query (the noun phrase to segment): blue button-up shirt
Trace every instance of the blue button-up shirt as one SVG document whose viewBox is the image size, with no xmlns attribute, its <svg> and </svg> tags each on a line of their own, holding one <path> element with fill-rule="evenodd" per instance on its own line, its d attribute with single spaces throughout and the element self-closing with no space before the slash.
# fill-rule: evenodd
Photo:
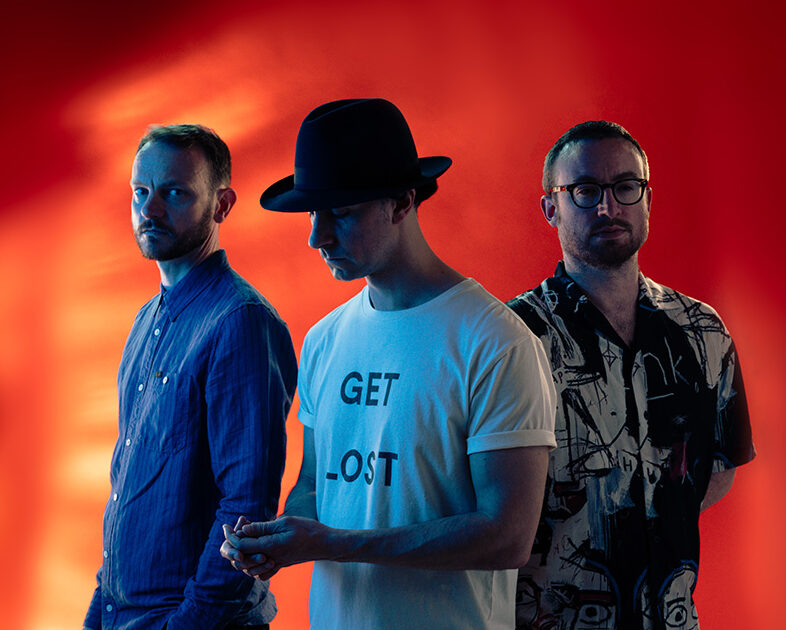
<svg viewBox="0 0 786 630">
<path fill-rule="evenodd" d="M 123 352 L 118 377 L 119 409 L 119 435 L 111 463 L 111 489 L 103 523 L 104 559 L 97 576 L 98 584 L 85 621 L 87 628 L 135 630 L 166 627 L 195 629 L 222 628 L 225 624 L 266 623 L 275 615 L 275 601 L 264 584 L 235 571 L 220 555 L 223 523 L 234 523 L 242 513 L 257 521 L 276 517 L 285 456 L 285 420 L 294 394 L 297 365 L 288 328 L 265 298 L 230 268 L 223 249 L 209 257 L 172 288 L 164 289 L 139 311 Z"/>
</svg>

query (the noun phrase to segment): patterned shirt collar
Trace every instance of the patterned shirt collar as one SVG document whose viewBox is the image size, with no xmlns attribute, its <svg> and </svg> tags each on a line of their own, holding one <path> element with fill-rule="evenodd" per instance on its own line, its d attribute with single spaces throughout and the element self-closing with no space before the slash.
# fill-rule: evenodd
<svg viewBox="0 0 786 630">
<path fill-rule="evenodd" d="M 550 289 L 559 293 L 560 297 L 559 303 L 568 308 L 589 326 L 602 332 L 623 348 L 625 345 L 603 314 L 595 306 L 581 287 L 569 274 L 565 268 L 564 261 L 560 260 L 555 270 Z M 637 333 L 641 329 L 642 319 L 656 310 L 650 287 L 646 277 L 639 270 L 639 291 L 637 303 L 637 318 L 636 327 Z"/>
</svg>

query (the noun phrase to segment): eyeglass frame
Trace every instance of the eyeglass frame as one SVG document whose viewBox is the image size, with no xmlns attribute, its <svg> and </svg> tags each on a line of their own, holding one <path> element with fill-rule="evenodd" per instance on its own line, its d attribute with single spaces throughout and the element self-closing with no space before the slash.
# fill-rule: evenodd
<svg viewBox="0 0 786 630">
<path fill-rule="evenodd" d="M 626 178 L 612 183 L 601 183 L 589 181 L 572 183 L 567 185 L 551 187 L 548 192 L 551 193 L 564 191 L 569 192 L 571 199 L 576 207 L 584 209 L 591 209 L 597 207 L 603 198 L 605 189 L 611 189 L 612 195 L 615 201 L 622 205 L 630 206 L 640 202 L 643 198 L 645 192 L 649 183 L 648 179 L 640 178 Z M 579 204 L 576 200 L 573 193 L 576 187 L 588 184 L 592 184 L 600 187 L 600 196 L 597 202 L 590 206 L 584 206 Z M 640 195 L 636 201 L 630 202 L 624 202 L 618 199 L 614 187 L 621 183 L 630 181 L 636 181 L 640 186 Z"/>
</svg>

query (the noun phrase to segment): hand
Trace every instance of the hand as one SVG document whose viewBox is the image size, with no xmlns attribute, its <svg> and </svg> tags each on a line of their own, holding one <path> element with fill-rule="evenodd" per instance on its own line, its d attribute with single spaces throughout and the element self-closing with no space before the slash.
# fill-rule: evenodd
<svg viewBox="0 0 786 630">
<path fill-rule="evenodd" d="M 230 561 L 231 565 L 237 570 L 241 570 L 250 577 L 262 580 L 270 579 L 278 570 L 274 562 L 260 553 L 252 554 L 244 554 L 239 551 L 229 542 L 230 538 L 236 541 L 246 536 L 241 528 L 252 523 L 246 517 L 241 515 L 233 529 L 227 523 L 222 526 L 226 540 L 220 548 L 221 555 Z"/>
<path fill-rule="evenodd" d="M 248 575 L 262 579 L 266 579 L 282 567 L 327 557 L 326 548 L 326 540 L 327 528 L 316 520 L 301 517 L 283 516 L 278 519 L 266 522 L 246 523 L 235 531 L 224 525 L 225 541 L 221 548 L 222 555 L 233 562 L 235 569 L 241 569 Z"/>
</svg>

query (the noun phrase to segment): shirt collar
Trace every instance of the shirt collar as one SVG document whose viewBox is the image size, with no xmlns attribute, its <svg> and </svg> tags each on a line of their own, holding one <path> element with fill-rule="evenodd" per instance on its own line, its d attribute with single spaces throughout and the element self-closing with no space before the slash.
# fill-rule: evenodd
<svg viewBox="0 0 786 630">
<path fill-rule="evenodd" d="M 595 306 L 580 286 L 569 274 L 565 268 L 564 261 L 560 260 L 554 273 L 553 284 L 550 288 L 563 296 L 559 301 L 560 305 L 569 309 L 573 314 L 577 315 L 588 325 L 593 327 L 618 340 L 620 345 L 625 345 L 604 316 Z M 637 302 L 637 314 L 636 335 L 638 336 L 640 328 L 641 318 L 649 314 L 654 310 L 651 292 L 644 275 L 639 271 L 638 277 L 639 291 Z"/>
<path fill-rule="evenodd" d="M 565 268 L 564 261 L 560 260 L 558 263 L 554 273 L 554 278 L 558 280 L 558 286 L 562 288 L 565 295 L 575 302 L 585 302 L 590 303 L 588 298 L 583 290 L 568 273 Z M 638 275 L 639 292 L 638 299 L 639 305 L 652 303 L 652 298 L 650 289 L 643 274 L 639 270 Z"/>
<path fill-rule="evenodd" d="M 168 289 L 161 285 L 159 304 L 162 312 L 173 322 L 186 307 L 192 301 L 212 284 L 213 280 L 230 268 L 228 262 L 225 250 L 219 249 L 189 271 L 185 277 L 172 287 Z"/>
</svg>

